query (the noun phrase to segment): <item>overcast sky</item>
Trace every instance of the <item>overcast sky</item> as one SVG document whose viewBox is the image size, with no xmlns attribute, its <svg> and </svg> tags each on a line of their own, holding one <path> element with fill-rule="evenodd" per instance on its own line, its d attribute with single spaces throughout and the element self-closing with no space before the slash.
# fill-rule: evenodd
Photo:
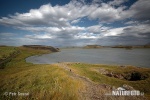
<svg viewBox="0 0 150 100">
<path fill-rule="evenodd" d="M 58 46 L 81 46 L 89 44 L 108 45 L 141 45 L 145 44 L 150 43 L 150 0 L 0 0 L 0 45 L 12 45 L 17 46 L 31 44 Z"/>
</svg>

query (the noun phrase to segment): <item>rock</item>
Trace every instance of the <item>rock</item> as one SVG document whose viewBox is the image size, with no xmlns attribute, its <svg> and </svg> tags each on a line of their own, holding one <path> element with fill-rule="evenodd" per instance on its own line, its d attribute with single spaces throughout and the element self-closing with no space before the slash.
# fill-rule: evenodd
<svg viewBox="0 0 150 100">
<path fill-rule="evenodd" d="M 107 73 L 106 76 L 112 77 L 112 74 L 111 73 Z"/>
<path fill-rule="evenodd" d="M 106 69 L 100 68 L 99 71 L 100 73 L 105 75 L 109 72 L 105 70 Z"/>
<path fill-rule="evenodd" d="M 132 71 L 134 72 L 130 72 L 125 75 L 124 78 L 125 79 L 129 81 L 134 81 L 143 80 L 149 77 L 148 76 L 148 75 L 144 73 L 141 73 L 137 71 Z"/>
<path fill-rule="evenodd" d="M 124 84 L 122 87 L 127 90 L 133 90 L 135 89 L 131 86 Z"/>
<path fill-rule="evenodd" d="M 113 76 L 116 78 L 120 79 L 124 79 L 123 75 L 121 74 L 114 74 Z"/>
</svg>

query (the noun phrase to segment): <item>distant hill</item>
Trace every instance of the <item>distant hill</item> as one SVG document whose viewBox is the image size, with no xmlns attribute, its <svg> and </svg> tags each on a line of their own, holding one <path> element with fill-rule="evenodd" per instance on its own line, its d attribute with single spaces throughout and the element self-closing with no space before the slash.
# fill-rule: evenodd
<svg viewBox="0 0 150 100">
<path fill-rule="evenodd" d="M 146 48 L 150 48 L 150 43 L 147 44 L 143 46 Z"/>
<path fill-rule="evenodd" d="M 122 45 L 118 45 L 116 46 L 111 47 L 114 48 L 133 48 L 133 46 L 128 46 Z"/>
<path fill-rule="evenodd" d="M 49 50 L 53 52 L 59 52 L 59 48 L 55 48 L 51 46 L 38 45 L 23 45 L 23 47 L 35 49 L 45 50 Z"/>
<path fill-rule="evenodd" d="M 112 46 L 112 48 L 124 48 L 128 49 L 137 48 L 150 48 L 150 44 L 145 44 L 147 45 L 131 45 L 133 46 L 122 45 Z"/>
<path fill-rule="evenodd" d="M 85 48 L 89 49 L 92 48 L 102 48 L 102 46 L 98 45 L 87 45 L 82 48 Z"/>
</svg>

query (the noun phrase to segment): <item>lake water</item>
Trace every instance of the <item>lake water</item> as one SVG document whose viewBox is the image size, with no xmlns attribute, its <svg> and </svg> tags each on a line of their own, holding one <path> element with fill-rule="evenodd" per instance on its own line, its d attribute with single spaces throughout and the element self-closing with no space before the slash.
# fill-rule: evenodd
<svg viewBox="0 0 150 100">
<path fill-rule="evenodd" d="M 130 65 L 142 67 L 150 67 L 150 49 L 134 49 L 130 50 L 115 48 L 110 48 L 92 49 L 82 49 L 76 48 L 74 49 L 61 49 L 61 52 L 52 53 L 50 54 L 45 54 L 38 56 L 33 56 L 26 58 L 26 61 L 29 62 L 36 64 L 49 64 L 61 62 L 80 62 L 84 63 L 101 64 L 106 64 L 123 65 Z"/>
</svg>

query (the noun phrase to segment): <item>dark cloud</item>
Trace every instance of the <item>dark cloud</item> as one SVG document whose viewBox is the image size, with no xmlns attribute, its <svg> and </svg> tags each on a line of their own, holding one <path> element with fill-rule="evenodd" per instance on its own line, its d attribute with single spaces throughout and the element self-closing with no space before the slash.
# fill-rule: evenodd
<svg viewBox="0 0 150 100">
<path fill-rule="evenodd" d="M 139 20 L 150 20 L 150 0 L 139 0 L 133 4 L 129 10 L 130 10 L 131 14 L 133 14 L 133 18 L 135 18 Z"/>
</svg>

